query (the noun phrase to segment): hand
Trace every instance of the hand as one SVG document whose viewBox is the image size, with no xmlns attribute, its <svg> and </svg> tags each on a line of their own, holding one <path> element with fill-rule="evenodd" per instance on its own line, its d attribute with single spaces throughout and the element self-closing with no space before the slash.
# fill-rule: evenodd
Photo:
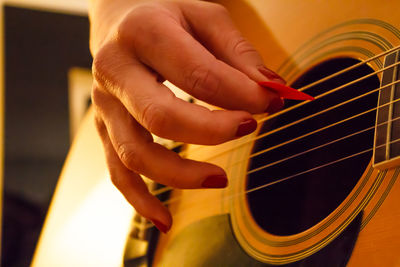
<svg viewBox="0 0 400 267">
<path fill-rule="evenodd" d="M 92 98 L 96 114 L 96 125 L 104 145 L 108 166 L 113 183 L 140 214 L 149 219 L 164 233 L 173 225 L 170 213 L 148 190 L 139 173 L 160 183 L 178 188 L 219 188 L 227 186 L 227 178 L 223 169 L 212 164 L 180 158 L 177 154 L 153 142 L 151 132 L 161 137 L 183 142 L 208 145 L 219 144 L 248 134 L 256 129 L 257 124 L 250 113 L 276 112 L 284 103 L 275 93 L 259 86 L 257 82 L 266 80 L 284 83 L 282 79 L 264 66 L 261 57 L 236 29 L 226 10 L 219 5 L 198 1 L 127 1 L 115 0 L 93 8 L 91 15 L 92 26 L 91 47 L 94 58 L 93 68 L 94 82 Z M 179 100 L 162 82 L 166 79 L 198 99 L 226 109 L 212 111 L 204 107 Z M 106 8 L 109 12 L 101 13 Z"/>
</svg>

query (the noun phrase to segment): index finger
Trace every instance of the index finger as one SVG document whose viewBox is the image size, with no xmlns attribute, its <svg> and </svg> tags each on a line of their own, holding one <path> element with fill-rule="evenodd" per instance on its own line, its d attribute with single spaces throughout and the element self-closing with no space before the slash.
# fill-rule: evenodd
<svg viewBox="0 0 400 267">
<path fill-rule="evenodd" d="M 168 16 L 162 13 L 146 25 L 134 25 L 134 19 L 127 17 L 121 27 L 119 39 L 126 47 L 130 46 L 139 60 L 182 89 L 197 98 L 214 105 L 233 110 L 244 110 L 254 113 L 262 113 L 267 111 L 273 102 L 279 101 L 277 94 L 261 87 L 244 73 L 217 58 L 204 47 L 179 24 L 179 18 Z M 136 13 L 130 16 L 138 16 Z"/>
</svg>

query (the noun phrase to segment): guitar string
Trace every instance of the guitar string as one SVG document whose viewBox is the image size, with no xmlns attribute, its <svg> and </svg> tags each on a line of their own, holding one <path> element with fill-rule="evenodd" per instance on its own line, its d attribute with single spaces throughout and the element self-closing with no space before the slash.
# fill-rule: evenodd
<svg viewBox="0 0 400 267">
<path fill-rule="evenodd" d="M 320 128 L 313 131 L 297 137 L 284 142 L 277 145 L 252 154 L 247 158 L 243 160 L 237 161 L 225 167 L 228 168 L 235 166 L 235 165 L 248 160 L 252 158 L 273 150 L 301 139 L 316 133 L 320 132 L 329 128 L 361 116 L 378 109 L 392 104 L 396 102 L 400 101 L 400 99 L 395 100 L 376 107 L 365 111 L 329 125 Z M 367 95 L 377 91 L 384 87 L 387 87 L 399 83 L 400 81 L 396 81 L 381 87 L 380 87 L 366 93 L 366 94 L 356 97 L 358 98 L 363 97 Z M 153 194 L 157 195 L 173 189 L 173 188 L 167 186 L 167 187 L 153 191 Z M 267 164 L 254 170 L 250 170 L 248 174 L 263 169 L 267 167 Z M 343 139 L 344 137 L 337 139 L 320 146 L 328 145 L 333 142 L 336 142 Z M 377 127 L 388 123 L 384 121 L 384 123 L 378 124 Z M 357 134 L 367 130 L 365 129 L 353 134 Z M 205 162 L 211 158 L 201 159 Z M 226 153 L 219 153 L 219 156 L 221 156 Z M 350 103 L 352 99 L 348 100 Z"/>
<path fill-rule="evenodd" d="M 348 67 L 340 71 L 334 73 L 318 80 L 299 89 L 297 90 L 302 91 L 303 91 L 312 87 L 316 85 L 320 84 L 324 82 L 354 69 L 365 64 L 377 59 L 388 54 L 397 50 L 400 49 L 400 45 L 395 47 L 394 47 L 379 54 L 369 58 L 365 60 Z"/>
<path fill-rule="evenodd" d="M 318 80 L 297 90 L 303 91 L 316 85 L 326 81 L 339 75 L 351 70 L 385 55 L 394 51 L 400 49 L 400 45 L 395 47 L 380 54 L 374 56 L 366 60 L 360 62 L 347 68 Z M 320 95 L 314 98 L 317 100 L 325 96 L 330 94 L 368 78 L 374 75 L 395 67 L 400 64 L 400 62 L 398 62 L 380 69 L 374 72 L 361 77 L 355 80 L 337 87 Z M 265 117 L 258 120 L 257 119 L 257 123 L 261 123 L 275 118 L 281 115 L 283 115 L 310 102 L 311 101 L 307 100 L 285 109 Z M 256 139 L 249 140 L 235 147 L 220 153 L 227 153 L 239 147 L 248 143 L 264 137 L 265 136 L 257 136 Z M 195 153 L 205 148 L 204 146 L 200 146 L 191 150 L 191 153 Z M 184 144 L 178 141 L 177 144 L 169 148 L 174 149 Z M 386 85 L 384 86 L 377 89 L 379 90 L 384 87 L 391 85 Z M 273 130 L 277 132 L 277 129 Z"/>
<path fill-rule="evenodd" d="M 400 64 L 400 62 L 397 62 L 373 72 L 363 76 L 345 84 L 339 86 L 319 95 L 315 97 L 315 100 L 317 100 L 336 92 L 349 86 L 353 85 L 358 82 L 362 81 L 371 77 L 375 75 L 391 68 L 393 68 Z M 272 116 L 267 116 L 263 118 L 256 122 L 264 122 L 264 121 L 272 119 L 282 114 L 284 114 L 294 109 L 302 106 L 312 101 L 309 100 L 298 103 L 298 104 L 287 109 L 282 110 L 277 113 L 271 115 Z M 381 87 L 383 88 L 387 85 L 383 86 Z M 277 114 L 280 112 L 281 112 L 281 114 Z"/>
<path fill-rule="evenodd" d="M 298 89 L 299 91 L 303 91 L 321 83 L 345 73 L 379 58 L 397 50 L 400 49 L 400 45 L 399 45 L 367 59 L 351 66 L 320 79 L 312 83 Z M 302 106 L 311 101 L 304 101 L 300 103 L 289 108 L 287 108 L 278 112 L 265 117 L 256 121 L 259 123 L 269 120 L 286 113 L 294 109 Z M 398 62 L 367 75 L 359 78 L 357 82 L 363 78 L 367 78 L 373 75 L 381 72 L 389 68 L 394 67 L 400 63 Z M 178 143 L 170 147 L 170 149 L 174 149 L 180 146 L 182 146 L 183 142 L 176 142 Z M 202 147 L 199 147 L 191 151 L 192 153 L 202 149 Z M 333 93 L 332 90 L 322 95 L 318 96 L 319 98 L 327 94 Z M 340 89 L 347 87 L 350 83 L 342 85 Z M 338 88 L 332 89 L 334 90 Z"/>
<path fill-rule="evenodd" d="M 382 53 L 337 72 L 305 86 L 297 90 L 303 91 L 337 76 L 356 68 L 360 66 L 392 52 L 400 48 L 399 46 L 393 48 Z M 239 194 L 246 194 L 265 188 L 274 184 L 288 180 L 305 173 L 313 171 L 317 169 L 325 167 L 355 156 L 371 151 L 374 148 L 371 148 L 338 160 L 313 168 L 305 171 L 301 173 L 295 174 L 279 180 L 251 189 Z M 386 69 L 393 67 L 399 64 L 400 62 L 386 67 L 358 79 L 347 84 L 338 87 L 316 97 L 316 100 L 321 98 L 325 96 L 369 77 L 375 74 L 382 72 Z M 311 101 L 306 101 L 294 106 L 292 106 L 290 110 L 286 109 L 267 117 L 261 119 L 257 122 L 263 122 L 269 120 L 301 106 Z M 321 146 L 316 147 L 311 150 L 314 150 L 338 141 L 355 135 L 368 130 L 374 129 L 374 126 L 352 134 L 338 139 L 330 142 Z M 279 162 L 293 158 L 306 153 L 310 151 L 301 152 L 295 155 L 290 156 L 289 158 L 280 160 Z M 390 143 L 396 142 L 400 140 L 400 138 L 391 142 Z M 235 196 L 231 195 L 224 198 L 230 198 Z M 249 140 L 245 143 L 249 143 L 255 140 Z M 390 86 L 389 84 L 382 87 L 382 88 Z M 377 147 L 378 148 L 386 145 L 382 145 Z M 168 190 L 168 188 L 163 188 L 164 190 Z M 149 225 L 149 227 L 153 227 L 153 225 Z M 376 109 L 380 107 L 374 108 Z M 160 191 L 157 193 L 161 193 Z M 167 203 L 167 201 L 163 203 Z M 381 88 L 377 89 L 380 90 Z"/>
<path fill-rule="evenodd" d="M 366 75 L 361 77 L 353 81 L 335 88 L 320 95 L 314 98 L 317 100 L 325 96 L 330 94 L 368 78 L 374 75 L 389 69 L 395 67 L 400 64 L 400 62 L 398 62 Z M 289 125 L 285 126 L 263 134 L 263 135 L 258 136 L 254 139 L 248 140 L 236 146 L 231 148 L 226 151 L 221 152 L 218 154 L 212 156 L 216 158 L 220 154 L 229 153 L 229 152 L 250 142 L 257 140 L 273 133 L 291 126 L 297 123 L 304 121 L 307 118 L 304 118 L 296 122 L 293 122 Z M 302 102 L 298 104 L 282 110 L 278 112 L 257 120 L 258 124 L 272 119 L 285 114 L 310 102 L 312 102 L 307 100 Z M 173 150 L 185 144 L 181 142 L 175 142 L 175 144 L 167 148 Z M 196 153 L 208 146 L 199 146 L 191 150 L 191 153 Z M 332 107 L 325 110 L 320 111 L 312 115 L 313 116 L 319 115 L 332 109 Z M 384 86 L 378 88 L 371 92 L 372 93 L 381 89 L 389 86 L 394 83 L 391 83 Z M 356 100 L 361 97 L 356 97 L 347 101 L 344 103 L 348 103 L 352 100 Z M 361 96 L 366 96 L 368 93 Z M 323 80 L 322 79 L 316 82 Z"/>
<path fill-rule="evenodd" d="M 325 147 L 341 141 L 356 135 L 375 129 L 375 125 L 368 128 L 342 137 L 326 143 L 309 149 L 290 156 L 276 161 L 263 166 L 258 168 L 267 168 L 286 161 L 297 157 Z M 153 191 L 151 193 L 156 196 L 174 189 L 174 188 L 167 186 L 164 187 Z M 246 160 L 240 160 L 226 166 L 226 168 L 230 168 Z M 247 174 L 250 174 L 258 170 L 254 170 L 248 171 Z M 388 124 L 385 122 L 377 125 L 378 127 L 384 124 Z M 394 121 L 400 119 L 400 118 L 397 118 L 392 121 Z M 250 157 L 251 159 L 251 154 Z"/>
<path fill-rule="evenodd" d="M 354 69 L 370 62 L 386 55 L 399 49 L 400 49 L 400 45 L 392 48 L 369 58 L 346 68 L 340 71 L 334 73 L 311 83 L 296 90 L 300 91 L 303 91 L 329 80 L 338 76 Z M 375 72 L 374 73 L 374 74 L 378 73 L 384 70 L 385 68 L 382 69 Z M 272 115 L 276 116 L 280 114 L 275 113 L 270 116 L 266 117 L 268 118 L 273 116 Z M 387 67 L 387 68 L 396 66 L 398 63 L 397 64 L 393 64 Z M 180 145 L 182 144 L 178 144 L 176 147 Z M 263 121 L 259 121 L 257 122 L 261 122 Z"/>
<path fill-rule="evenodd" d="M 383 122 L 385 123 L 381 123 L 376 126 L 375 125 L 370 127 L 351 134 L 342 137 L 331 141 L 326 143 L 292 155 L 288 157 L 280 159 L 271 163 L 262 166 L 254 169 L 247 172 L 247 174 L 250 174 L 258 171 L 275 165 L 286 161 L 297 157 L 311 152 L 325 147 L 344 140 L 362 133 L 375 129 L 375 127 L 378 127 L 388 123 L 389 122 Z M 153 191 L 151 192 L 156 196 L 174 189 L 174 188 L 167 186 L 164 187 Z M 226 168 L 230 168 L 236 165 L 248 160 L 248 159 L 244 159 L 246 160 L 240 160 L 232 163 L 224 167 Z M 400 118 L 398 118 L 391 120 L 394 121 L 399 120 Z M 249 159 L 252 158 L 252 155 L 250 155 Z M 271 149 L 266 149 L 269 150 Z"/>
<path fill-rule="evenodd" d="M 294 142 L 309 136 L 323 131 L 330 128 L 351 120 L 362 116 L 378 109 L 385 106 L 389 105 L 389 103 L 384 105 L 383 105 L 376 108 L 373 108 L 345 119 L 329 125 L 318 129 L 298 137 L 291 139 L 290 140 L 271 147 L 255 153 L 251 154 L 247 160 L 252 158 L 263 154 L 278 148 L 280 147 Z M 267 167 L 268 166 L 261 166 L 261 167 L 249 171 L 249 174 L 263 169 Z M 388 121 L 377 125 L 377 127 L 382 126 L 383 124 L 387 124 L 390 122 Z M 393 101 L 393 103 L 399 101 L 400 101 L 400 99 Z M 366 129 L 362 130 L 357 133 L 360 133 L 366 130 Z M 342 138 L 339 138 L 334 141 L 338 141 Z M 372 126 L 373 129 L 376 126 Z"/>
<path fill-rule="evenodd" d="M 306 118 L 303 118 L 297 121 L 292 122 L 287 125 L 282 126 L 279 128 L 272 130 L 261 135 L 257 136 L 253 139 L 247 140 L 232 147 L 227 150 L 214 155 L 210 159 L 217 157 L 221 154 L 228 153 L 242 146 L 271 134 L 287 128 L 308 119 L 329 111 L 329 107 L 328 109 L 319 111 L 319 112 L 311 115 Z M 335 92 L 355 83 L 359 82 L 372 76 L 376 74 L 384 71 L 390 68 L 394 68 L 396 66 L 400 64 L 400 62 L 391 65 L 369 74 L 365 76 L 359 78 L 353 81 L 335 88 L 320 95 L 315 97 L 315 101 L 330 94 Z M 302 102 L 293 106 L 280 111 L 276 113 L 261 119 L 257 121 L 259 123 L 267 121 L 277 117 L 311 102 L 311 101 L 307 100 L 307 101 Z M 197 153 L 204 149 L 204 146 L 200 146 L 191 150 L 191 153 Z M 382 86 L 376 89 L 377 90 L 390 86 L 390 84 Z M 350 103 L 347 100 L 346 103 Z M 356 100 L 358 98 L 353 98 Z"/>
<path fill-rule="evenodd" d="M 359 152 L 324 164 L 315 167 L 283 178 L 276 181 L 270 182 L 254 188 L 241 192 L 226 195 L 222 197 L 222 201 L 226 201 L 235 197 L 241 196 L 242 195 L 251 193 L 259 190 L 264 189 L 275 184 L 287 181 L 301 175 L 323 168 L 340 162 L 372 151 L 374 148 L 368 148 L 370 149 L 363 150 Z M 175 217 L 183 213 L 192 208 L 192 204 L 198 203 L 198 201 L 192 201 L 190 202 L 185 202 L 186 208 L 174 214 L 174 218 Z M 181 199 L 183 197 L 176 197 L 163 202 L 164 205 L 168 205 Z M 215 196 L 207 196 L 202 199 L 202 203 L 206 203 L 206 201 Z M 400 142 L 400 138 L 399 138 L 388 143 L 392 144 L 398 142 Z M 147 229 L 153 227 L 151 223 L 142 228 Z M 386 146 L 386 143 L 375 147 L 378 148 Z"/>
<path fill-rule="evenodd" d="M 245 190 L 247 191 L 231 194 L 223 197 L 223 200 L 225 200 L 245 194 L 248 194 L 259 190 L 264 189 L 275 184 L 287 181 L 301 175 L 320 169 L 340 162 L 360 155 L 370 152 L 374 149 L 372 148 L 368 148 L 370 149 L 363 150 L 357 153 L 329 162 L 315 167 L 280 179 L 279 180 L 267 183 L 251 189 Z M 400 142 L 400 138 L 396 139 L 388 143 L 392 144 L 398 142 Z M 376 146 L 376 148 L 386 147 L 386 144 L 381 144 L 383 145 Z M 173 202 L 166 201 L 162 203 L 165 204 L 169 204 Z M 180 199 L 181 198 L 175 198 L 174 202 Z M 179 214 L 178 212 L 174 215 Z"/>
</svg>

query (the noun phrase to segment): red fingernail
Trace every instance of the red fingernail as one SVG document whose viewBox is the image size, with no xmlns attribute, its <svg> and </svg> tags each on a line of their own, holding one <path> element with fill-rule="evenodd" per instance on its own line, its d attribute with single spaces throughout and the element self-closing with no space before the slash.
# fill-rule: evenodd
<svg viewBox="0 0 400 267">
<path fill-rule="evenodd" d="M 259 85 L 272 90 L 276 92 L 281 97 L 285 99 L 300 100 L 314 100 L 314 97 L 299 91 L 293 88 L 278 83 L 266 81 L 262 82 L 258 82 Z"/>
<path fill-rule="evenodd" d="M 258 68 L 259 72 L 262 74 L 270 80 L 274 80 L 274 81 L 282 84 L 286 84 L 286 81 L 281 77 L 277 74 L 271 70 L 265 67 L 266 66 L 261 66 L 263 67 Z"/>
<path fill-rule="evenodd" d="M 266 111 L 264 112 L 271 114 L 275 113 L 282 109 L 284 105 L 284 101 L 279 97 L 277 98 L 272 99 Z"/>
<path fill-rule="evenodd" d="M 164 233 L 167 233 L 169 229 L 166 225 L 157 220 L 153 219 L 151 220 L 152 222 L 158 229 L 159 230 Z"/>
<path fill-rule="evenodd" d="M 202 186 L 202 187 L 207 188 L 224 188 L 227 186 L 228 182 L 227 177 L 224 175 L 211 175 L 213 176 L 209 176 L 203 181 Z"/>
<path fill-rule="evenodd" d="M 238 127 L 236 134 L 236 137 L 241 137 L 251 133 L 256 130 L 257 126 L 257 121 L 253 119 L 248 119 L 248 120 L 241 122 Z"/>
</svg>

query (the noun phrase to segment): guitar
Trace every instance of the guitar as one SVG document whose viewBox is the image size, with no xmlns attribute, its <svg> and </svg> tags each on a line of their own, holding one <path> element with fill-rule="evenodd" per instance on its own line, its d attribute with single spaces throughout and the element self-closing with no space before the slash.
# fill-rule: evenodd
<svg viewBox="0 0 400 267">
<path fill-rule="evenodd" d="M 393 15 L 399 4 L 393 1 L 384 3 L 357 0 L 349 2 L 327 1 L 315 3 L 300 1 L 233 1 L 223 0 L 218 2 L 227 7 L 239 28 L 263 56 L 268 66 L 286 79 L 290 85 L 313 96 L 317 100 L 303 102 L 287 101 L 283 110 L 271 116 L 258 116 L 259 128 L 254 134 L 218 146 L 206 147 L 187 145 L 180 154 L 192 159 L 211 162 L 224 168 L 230 180 L 228 188 L 215 190 L 180 190 L 165 188 L 154 190 L 155 194 L 170 192 L 166 203 L 174 217 L 174 224 L 169 233 L 158 235 L 151 253 L 151 265 L 156 266 L 356 266 L 400 266 L 400 207 L 399 149 L 400 139 L 400 107 L 397 100 L 400 96 L 399 73 L 400 17 Z M 103 158 L 99 160 L 100 142 L 90 134 L 95 134 L 89 114 L 69 156 L 56 192 L 35 257 L 33 265 L 42 266 L 47 253 L 61 255 L 62 247 L 77 251 L 82 260 L 70 253 L 60 261 L 75 265 L 118 266 L 125 254 L 125 266 L 140 266 L 143 255 L 137 252 L 142 245 L 128 238 L 133 212 L 123 203 L 102 210 L 103 216 L 83 216 L 98 226 L 105 217 L 110 220 L 98 236 L 88 235 L 92 230 L 88 223 L 80 231 L 71 230 L 69 221 L 76 217 L 73 212 L 81 209 L 83 199 L 73 200 L 73 208 L 66 207 L 66 185 L 84 195 L 92 190 L 82 190 L 79 184 L 83 178 L 78 178 L 83 156 L 88 162 L 84 170 L 88 177 L 101 176 L 94 184 L 105 184 L 109 187 Z M 137 230 L 150 228 L 146 221 L 143 228 L 137 215 L 133 225 Z M 68 246 L 58 233 L 62 233 L 70 239 L 80 241 Z M 104 233 L 108 236 L 118 236 L 111 245 L 100 237 Z M 104 265 L 104 258 L 107 251 L 114 258 Z M 59 211 L 61 207 L 70 212 L 68 216 Z M 52 242 L 51 235 L 60 237 Z M 73 223 L 79 229 L 79 219 Z M 114 207 L 121 207 L 118 215 Z M 96 193 L 97 199 L 106 198 Z M 85 141 L 90 140 L 90 148 Z"/>
</svg>

